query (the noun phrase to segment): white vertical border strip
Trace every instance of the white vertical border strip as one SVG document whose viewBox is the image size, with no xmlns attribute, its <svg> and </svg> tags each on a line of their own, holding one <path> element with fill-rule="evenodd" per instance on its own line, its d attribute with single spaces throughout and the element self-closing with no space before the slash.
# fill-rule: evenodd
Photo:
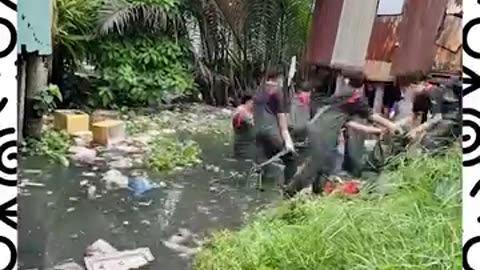
<svg viewBox="0 0 480 270">
<path fill-rule="evenodd" d="M 474 0 L 463 0 L 463 7 L 463 103 L 463 180 L 463 269 L 468 270 L 480 269 L 480 192 L 478 192 L 480 188 L 480 88 L 480 77 L 477 76 L 480 72 L 480 1 Z"/>
<path fill-rule="evenodd" d="M 0 269 L 17 269 L 17 220 L 17 130 L 17 69 L 16 65 L 17 55 L 17 9 L 16 0 L 0 0 Z"/>
</svg>

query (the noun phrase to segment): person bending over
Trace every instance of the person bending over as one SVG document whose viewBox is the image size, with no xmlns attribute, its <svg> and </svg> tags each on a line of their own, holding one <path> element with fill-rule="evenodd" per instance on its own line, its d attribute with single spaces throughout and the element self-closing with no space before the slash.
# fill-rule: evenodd
<svg viewBox="0 0 480 270">
<path fill-rule="evenodd" d="M 377 114 L 373 113 L 362 93 L 361 89 L 363 85 L 363 75 L 354 73 L 346 76 L 347 88 L 343 91 L 339 91 L 341 94 L 331 97 L 325 106 L 319 109 L 308 125 L 307 130 L 310 151 L 309 156 L 288 185 L 284 187 L 284 194 L 286 198 L 291 197 L 308 185 L 312 184 L 313 193 L 317 194 L 321 192 L 326 181 L 335 168 L 337 153 L 337 141 L 341 131 L 345 128 L 366 133 L 380 135 L 384 132 L 384 129 L 372 126 L 371 127 L 351 120 L 357 117 L 370 120 L 382 126 L 391 132 L 396 133 L 403 132 L 394 123 Z"/>
<path fill-rule="evenodd" d="M 286 184 L 295 173 L 297 165 L 294 155 L 295 150 L 293 142 L 288 129 L 287 118 L 286 119 L 287 110 L 282 90 L 283 78 L 279 71 L 275 70 L 267 73 L 264 78 L 262 83 L 254 98 L 254 111 L 255 133 L 257 149 L 261 151 L 264 157 L 268 159 L 284 149 L 290 152 L 281 158 L 285 166 L 284 173 L 284 180 Z"/>
</svg>

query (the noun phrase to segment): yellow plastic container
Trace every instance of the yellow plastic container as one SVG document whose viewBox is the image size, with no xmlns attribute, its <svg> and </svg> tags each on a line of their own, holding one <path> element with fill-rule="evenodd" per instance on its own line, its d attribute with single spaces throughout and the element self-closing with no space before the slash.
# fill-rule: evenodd
<svg viewBox="0 0 480 270">
<path fill-rule="evenodd" d="M 118 120 L 107 120 L 95 123 L 92 126 L 93 137 L 93 141 L 98 144 L 107 145 L 120 142 L 125 139 L 125 125 L 122 121 Z"/>
<path fill-rule="evenodd" d="M 72 135 L 76 133 L 83 132 L 89 132 L 89 115 L 81 111 L 75 110 L 56 110 L 54 113 L 54 128 L 58 130 L 63 130 Z"/>
</svg>

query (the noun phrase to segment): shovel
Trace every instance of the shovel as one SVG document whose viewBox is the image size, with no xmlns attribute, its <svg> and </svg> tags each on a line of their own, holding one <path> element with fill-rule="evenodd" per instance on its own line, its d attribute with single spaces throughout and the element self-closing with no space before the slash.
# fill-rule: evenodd
<svg viewBox="0 0 480 270">
<path fill-rule="evenodd" d="M 249 173 L 249 178 L 254 174 L 258 172 L 264 168 L 265 166 L 269 165 L 278 160 L 283 156 L 289 153 L 290 151 L 286 149 L 284 149 L 266 161 L 260 164 L 254 164 Z M 261 191 L 262 183 L 262 176 L 261 173 L 258 177 L 257 182 L 257 186 Z"/>
</svg>

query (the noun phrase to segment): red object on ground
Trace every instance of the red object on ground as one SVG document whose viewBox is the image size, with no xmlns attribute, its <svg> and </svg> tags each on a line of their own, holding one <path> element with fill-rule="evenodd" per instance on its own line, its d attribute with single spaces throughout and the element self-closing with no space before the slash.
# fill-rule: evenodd
<svg viewBox="0 0 480 270">
<path fill-rule="evenodd" d="M 359 183 L 355 182 L 351 182 L 341 183 L 337 185 L 334 184 L 330 182 L 327 182 L 324 187 L 324 189 L 325 193 L 329 195 L 335 192 L 336 193 L 341 193 L 345 195 L 352 195 L 357 194 L 360 192 Z"/>
<path fill-rule="evenodd" d="M 353 182 L 347 182 L 349 183 L 345 183 L 343 187 L 345 194 L 356 194 L 360 191 L 357 183 Z"/>
<path fill-rule="evenodd" d="M 326 194 L 331 194 L 333 191 L 333 186 L 331 182 L 327 182 L 325 185 L 325 186 L 324 190 Z"/>
</svg>

